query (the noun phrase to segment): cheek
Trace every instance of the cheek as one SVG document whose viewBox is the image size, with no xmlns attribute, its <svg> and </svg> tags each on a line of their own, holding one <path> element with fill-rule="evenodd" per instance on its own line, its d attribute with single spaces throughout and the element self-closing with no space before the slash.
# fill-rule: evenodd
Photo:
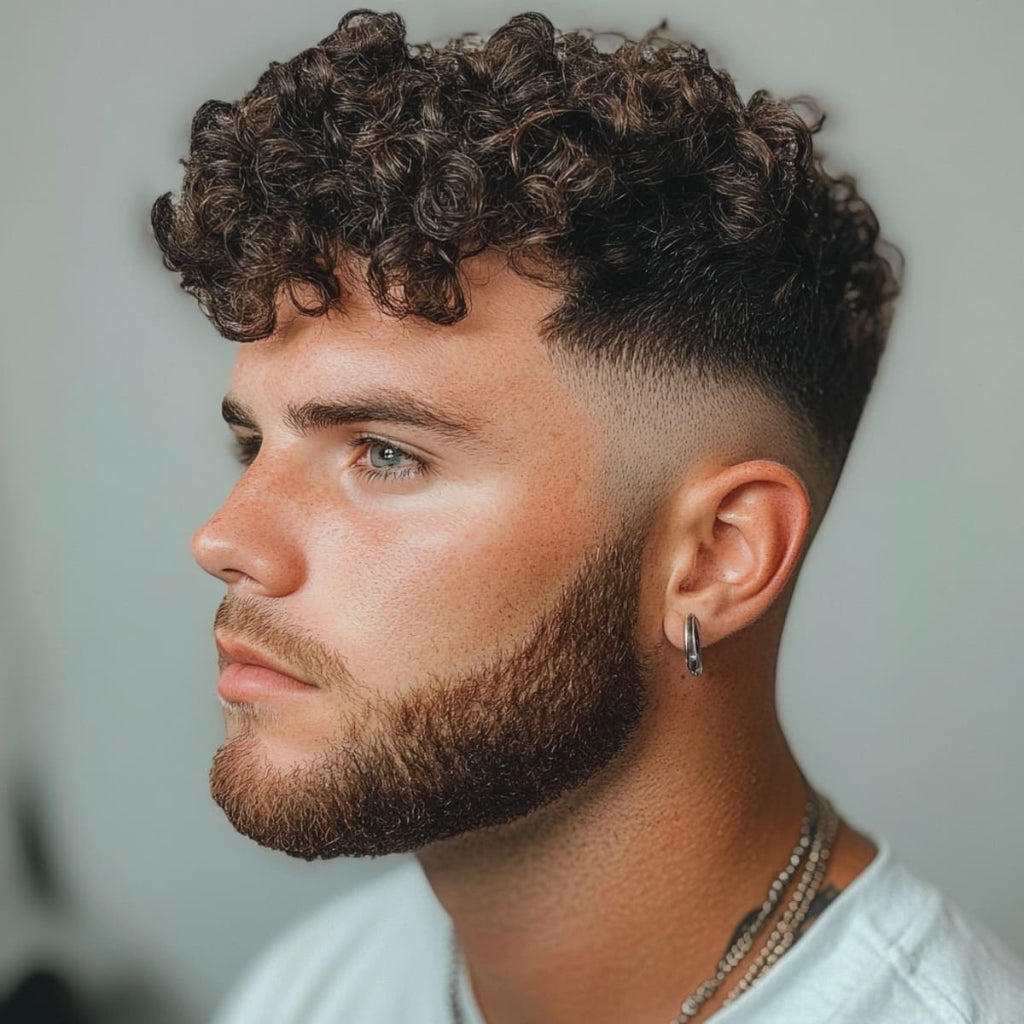
<svg viewBox="0 0 1024 1024">
<path fill-rule="evenodd" d="M 444 674 L 477 664 L 482 653 L 530 633 L 539 612 L 553 602 L 598 526 L 579 510 L 578 481 L 559 480 L 547 490 L 526 487 L 523 480 L 505 480 L 487 487 L 447 486 L 415 499 L 391 494 L 357 509 L 347 508 L 343 524 L 336 519 L 321 526 L 309 549 L 308 604 L 303 610 L 304 624 L 346 659 L 352 675 L 377 690 L 400 690 L 428 669 Z"/>
</svg>

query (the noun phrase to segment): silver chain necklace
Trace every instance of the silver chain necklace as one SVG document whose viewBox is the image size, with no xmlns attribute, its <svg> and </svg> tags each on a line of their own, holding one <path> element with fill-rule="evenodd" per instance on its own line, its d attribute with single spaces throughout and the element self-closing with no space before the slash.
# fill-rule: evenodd
<svg viewBox="0 0 1024 1024">
<path fill-rule="evenodd" d="M 801 924 L 805 919 L 823 880 L 838 827 L 838 815 L 828 799 L 808 786 L 808 796 L 800 837 L 785 866 L 772 883 L 756 918 L 744 930 L 717 965 L 715 973 L 681 1004 L 680 1012 L 670 1024 L 687 1024 L 699 1011 L 700 1007 L 721 985 L 726 975 L 738 965 L 751 948 L 754 938 L 766 923 L 796 872 L 806 862 L 792 899 L 748 969 L 729 993 L 722 1005 L 727 1005 L 765 974 L 794 942 Z M 454 929 L 451 934 L 451 956 L 449 976 L 449 998 L 453 1024 L 465 1024 L 458 993 L 460 953 Z"/>
</svg>

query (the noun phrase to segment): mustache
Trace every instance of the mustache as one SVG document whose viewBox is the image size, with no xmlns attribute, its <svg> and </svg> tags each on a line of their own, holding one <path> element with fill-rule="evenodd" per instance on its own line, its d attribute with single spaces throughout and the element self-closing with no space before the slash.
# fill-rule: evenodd
<svg viewBox="0 0 1024 1024">
<path fill-rule="evenodd" d="M 221 600 L 214 617 L 213 634 L 250 643 L 271 658 L 292 670 L 296 676 L 316 685 L 330 689 L 355 686 L 355 682 L 343 656 L 311 634 L 280 618 L 278 614 L 258 599 L 229 594 Z M 223 668 L 226 662 L 218 655 L 219 668 Z"/>
</svg>

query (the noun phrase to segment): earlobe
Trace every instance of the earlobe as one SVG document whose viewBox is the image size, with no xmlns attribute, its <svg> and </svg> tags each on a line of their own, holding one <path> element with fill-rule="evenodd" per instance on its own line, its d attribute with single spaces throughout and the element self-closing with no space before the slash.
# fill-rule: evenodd
<svg viewBox="0 0 1024 1024">
<path fill-rule="evenodd" d="M 665 596 L 664 632 L 668 641 L 686 653 L 688 615 L 697 617 L 704 649 L 749 625 L 768 609 L 788 582 L 799 560 L 810 523 L 811 507 L 807 489 L 793 472 L 781 464 L 766 460 L 757 460 L 726 467 L 686 489 L 685 514 L 680 515 L 674 562 Z"/>
</svg>

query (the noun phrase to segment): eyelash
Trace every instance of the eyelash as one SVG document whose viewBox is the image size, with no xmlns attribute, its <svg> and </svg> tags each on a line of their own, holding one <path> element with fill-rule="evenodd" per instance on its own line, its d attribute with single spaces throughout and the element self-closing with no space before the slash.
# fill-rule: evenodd
<svg viewBox="0 0 1024 1024">
<path fill-rule="evenodd" d="M 407 479 L 424 475 L 428 472 L 428 465 L 415 455 L 387 439 L 370 435 L 364 435 L 346 442 L 350 447 L 355 448 L 377 444 L 391 449 L 412 463 L 412 467 L 396 470 L 360 467 L 358 471 L 367 479 Z M 235 438 L 235 456 L 238 462 L 247 467 L 254 461 L 261 447 L 262 439 L 257 436 Z"/>
</svg>

